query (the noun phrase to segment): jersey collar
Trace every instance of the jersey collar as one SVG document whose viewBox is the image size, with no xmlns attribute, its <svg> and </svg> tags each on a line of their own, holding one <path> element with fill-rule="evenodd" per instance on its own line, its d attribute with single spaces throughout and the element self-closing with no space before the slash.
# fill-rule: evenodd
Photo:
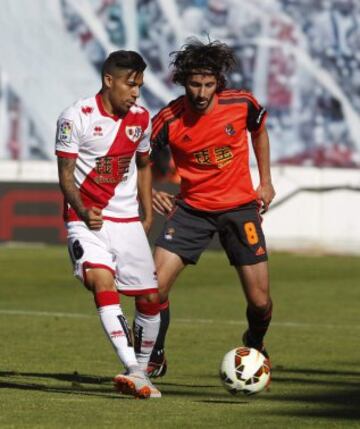
<svg viewBox="0 0 360 429">
<path fill-rule="evenodd" d="M 118 121 L 120 118 L 120 116 L 116 115 L 111 115 L 105 111 L 102 100 L 100 91 L 95 97 L 96 99 L 97 106 L 102 116 L 108 117 L 114 120 L 114 121 Z"/>
</svg>

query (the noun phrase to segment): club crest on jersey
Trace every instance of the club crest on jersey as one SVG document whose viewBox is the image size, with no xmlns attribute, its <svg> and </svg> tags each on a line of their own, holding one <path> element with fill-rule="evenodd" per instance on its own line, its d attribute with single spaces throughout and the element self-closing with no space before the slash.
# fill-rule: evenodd
<svg viewBox="0 0 360 429">
<path fill-rule="evenodd" d="M 65 119 L 61 119 L 59 123 L 58 130 L 58 140 L 61 142 L 66 143 L 70 143 L 71 141 L 71 137 L 73 125 L 73 122 L 69 120 Z"/>
<path fill-rule="evenodd" d="M 126 126 L 125 129 L 126 137 L 127 135 L 128 139 L 135 143 L 135 142 L 139 140 L 142 135 L 142 130 L 141 126 Z"/>
<path fill-rule="evenodd" d="M 225 126 L 225 130 L 226 134 L 229 134 L 227 135 L 232 136 L 236 134 L 236 131 L 231 123 L 230 123 Z"/>
</svg>

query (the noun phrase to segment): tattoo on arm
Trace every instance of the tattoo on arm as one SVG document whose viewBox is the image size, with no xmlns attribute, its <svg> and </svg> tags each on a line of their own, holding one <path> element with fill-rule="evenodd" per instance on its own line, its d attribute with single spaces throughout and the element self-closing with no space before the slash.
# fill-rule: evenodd
<svg viewBox="0 0 360 429">
<path fill-rule="evenodd" d="M 75 169 L 76 159 L 72 158 L 66 158 L 58 157 L 58 164 L 59 184 L 65 199 L 76 212 L 80 218 L 84 218 L 86 214 L 86 209 L 83 204 L 80 195 L 79 191 L 75 184 L 74 171 Z"/>
</svg>

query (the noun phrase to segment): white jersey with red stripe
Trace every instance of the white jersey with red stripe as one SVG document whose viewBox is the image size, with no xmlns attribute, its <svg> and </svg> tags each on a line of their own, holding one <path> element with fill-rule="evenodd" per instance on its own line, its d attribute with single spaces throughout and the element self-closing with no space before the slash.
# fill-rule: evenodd
<svg viewBox="0 0 360 429">
<path fill-rule="evenodd" d="M 75 183 L 80 192 L 83 203 L 86 207 L 96 206 L 102 210 L 103 218 L 118 221 L 138 220 L 139 212 L 137 197 L 137 180 L 136 155 L 147 155 L 150 149 L 149 138 L 151 131 L 150 113 L 144 108 L 137 105 L 132 106 L 124 117 L 112 116 L 107 114 L 103 106 L 101 97 L 98 93 L 96 96 L 79 100 L 63 111 L 58 120 L 56 140 L 56 156 L 61 157 L 76 158 L 75 177 Z M 65 200 L 64 211 L 64 221 L 73 221 L 80 220 L 74 211 Z"/>
</svg>

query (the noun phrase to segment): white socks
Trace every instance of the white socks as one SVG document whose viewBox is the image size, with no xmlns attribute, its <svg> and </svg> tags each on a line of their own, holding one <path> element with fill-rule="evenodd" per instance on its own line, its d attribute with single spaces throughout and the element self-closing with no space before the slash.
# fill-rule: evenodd
<svg viewBox="0 0 360 429">
<path fill-rule="evenodd" d="M 123 314 L 119 305 L 108 305 L 103 307 L 99 307 L 98 311 L 102 325 L 116 352 L 119 358 L 126 368 L 127 369 L 138 365 L 133 346 L 130 331 L 126 319 Z"/>
<path fill-rule="evenodd" d="M 136 357 L 141 369 L 145 371 L 158 334 L 160 323 L 160 312 L 154 315 L 144 314 L 136 310 L 133 328 L 134 329 L 135 347 Z"/>
</svg>

